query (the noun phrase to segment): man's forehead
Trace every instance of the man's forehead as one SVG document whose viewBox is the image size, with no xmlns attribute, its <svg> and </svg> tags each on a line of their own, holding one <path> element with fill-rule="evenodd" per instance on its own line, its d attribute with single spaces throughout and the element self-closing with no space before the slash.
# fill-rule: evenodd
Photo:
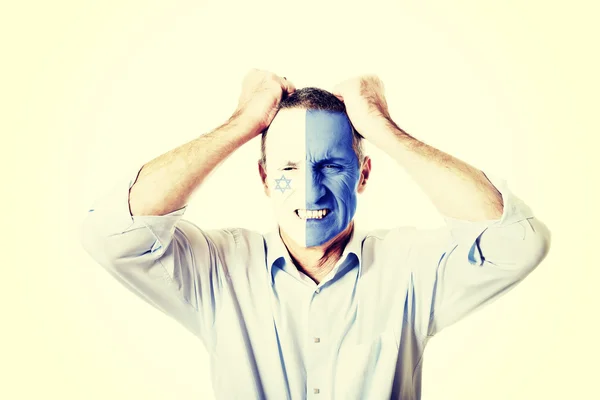
<svg viewBox="0 0 600 400">
<path fill-rule="evenodd" d="M 337 112 L 317 110 L 308 110 L 306 114 L 306 133 L 307 145 L 313 151 L 322 150 L 324 146 L 346 147 L 351 146 L 352 136 L 352 126 L 346 114 L 342 112 Z"/>
<path fill-rule="evenodd" d="M 306 126 L 306 109 L 283 109 L 278 112 L 270 125 L 266 139 L 266 150 L 268 157 L 272 159 L 291 156 L 295 153 L 295 157 L 301 157 L 305 154 L 306 144 L 305 134 Z"/>
<path fill-rule="evenodd" d="M 347 115 L 343 112 L 295 108 L 280 110 L 273 120 L 269 128 L 266 140 L 266 150 L 269 156 L 282 152 L 298 158 L 304 158 L 308 146 L 312 149 L 316 147 L 338 144 L 345 139 L 346 143 L 351 143 L 352 128 Z"/>
<path fill-rule="evenodd" d="M 334 125 L 347 125 L 349 122 L 348 118 L 345 112 L 337 111 L 311 109 L 297 108 L 287 108 L 279 110 L 269 127 L 270 131 L 274 126 L 277 130 L 281 127 L 288 127 L 295 126 L 303 119 L 310 119 L 317 120 L 322 124 L 333 126 Z"/>
<path fill-rule="evenodd" d="M 267 139 L 269 141 L 278 141 L 281 139 L 287 139 L 292 137 L 290 136 L 300 136 L 304 134 L 305 130 L 305 123 L 307 110 L 303 109 L 298 109 L 284 109 L 279 111 L 271 123 L 268 130 Z"/>
</svg>

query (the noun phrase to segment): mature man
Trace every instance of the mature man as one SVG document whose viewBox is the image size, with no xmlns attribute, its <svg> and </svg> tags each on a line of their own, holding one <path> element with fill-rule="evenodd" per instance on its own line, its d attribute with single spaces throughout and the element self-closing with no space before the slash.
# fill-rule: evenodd
<svg viewBox="0 0 600 400">
<path fill-rule="evenodd" d="M 265 71 L 251 70 L 244 79 L 237 109 L 224 125 L 143 165 L 100 201 L 89 212 L 83 226 L 83 245 L 93 258 L 133 292 L 183 325 L 201 339 L 210 355 L 213 387 L 218 399 L 420 399 L 422 355 L 429 337 L 515 286 L 543 260 L 549 248 L 550 233 L 525 204 L 510 192 L 503 180 L 492 183 L 483 172 L 410 136 L 396 125 L 389 114 L 381 81 L 373 75 L 344 80 L 332 93 L 313 88 L 296 89 L 290 81 Z M 279 229 L 265 234 L 243 229 L 203 230 L 182 218 L 191 194 L 211 171 L 233 151 L 262 132 L 262 155 L 258 167 L 265 191 L 272 202 Z M 357 197 L 367 186 L 372 160 L 363 154 L 361 143 L 363 136 L 395 159 L 423 189 L 448 223 L 440 230 L 422 230 L 404 226 L 393 229 L 365 232 L 354 226 Z"/>
</svg>

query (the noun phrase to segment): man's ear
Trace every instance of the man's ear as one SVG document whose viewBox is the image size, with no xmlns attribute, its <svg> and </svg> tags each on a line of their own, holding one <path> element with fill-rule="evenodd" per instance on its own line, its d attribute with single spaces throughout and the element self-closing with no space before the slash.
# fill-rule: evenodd
<svg viewBox="0 0 600 400">
<path fill-rule="evenodd" d="M 365 156 L 361 167 L 359 183 L 358 184 L 357 191 L 359 194 L 363 192 L 367 183 L 371 170 L 371 160 L 369 156 Z"/>
<path fill-rule="evenodd" d="M 269 198 L 270 196 L 270 190 L 267 183 L 267 174 L 264 166 L 261 160 L 259 160 L 258 163 L 258 169 L 261 180 L 262 181 L 265 193 Z"/>
</svg>

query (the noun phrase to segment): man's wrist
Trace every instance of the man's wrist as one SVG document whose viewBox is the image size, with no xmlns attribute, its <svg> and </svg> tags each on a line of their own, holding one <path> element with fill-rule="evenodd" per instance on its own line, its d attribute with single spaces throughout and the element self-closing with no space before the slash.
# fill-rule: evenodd
<svg viewBox="0 0 600 400">
<path fill-rule="evenodd" d="M 384 149 L 388 146 L 394 144 L 399 140 L 408 139 L 406 140 L 414 139 L 407 133 L 400 128 L 391 118 L 382 116 L 381 117 L 373 118 L 368 125 L 364 128 L 364 133 L 360 131 L 358 132 L 363 136 L 378 147 Z"/>
<path fill-rule="evenodd" d="M 249 140 L 253 138 L 259 134 L 265 129 L 262 124 L 242 113 L 236 110 L 223 126 L 229 129 L 235 131 L 239 135 Z"/>
</svg>

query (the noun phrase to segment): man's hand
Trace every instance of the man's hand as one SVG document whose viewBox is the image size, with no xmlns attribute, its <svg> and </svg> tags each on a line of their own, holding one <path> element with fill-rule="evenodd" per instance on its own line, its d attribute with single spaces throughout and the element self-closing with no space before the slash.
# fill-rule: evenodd
<svg viewBox="0 0 600 400">
<path fill-rule="evenodd" d="M 420 141 L 399 128 L 390 117 L 384 93 L 383 82 L 376 75 L 364 75 L 343 81 L 334 87 L 332 93 L 345 103 L 346 111 L 350 120 L 358 132 L 370 142 L 374 144 L 401 165 L 424 191 L 443 216 L 466 221 L 481 221 L 501 218 L 503 211 L 503 200 L 501 194 L 487 178 L 483 172 L 460 160 Z"/>
<path fill-rule="evenodd" d="M 253 132 L 260 133 L 268 127 L 277 113 L 279 104 L 283 97 L 293 93 L 296 89 L 292 83 L 286 79 L 278 76 L 272 72 L 256 69 L 252 69 L 246 75 L 242 84 L 242 91 L 240 95 L 237 110 L 233 113 L 254 126 Z"/>
<path fill-rule="evenodd" d="M 335 86 L 332 93 L 342 101 L 344 102 L 348 116 L 356 130 L 365 138 L 376 143 L 378 142 L 377 137 L 372 137 L 382 131 L 373 127 L 380 127 L 382 122 L 391 121 L 386 100 L 384 94 L 384 86 L 382 81 L 375 75 L 364 75 L 345 80 Z"/>
</svg>

